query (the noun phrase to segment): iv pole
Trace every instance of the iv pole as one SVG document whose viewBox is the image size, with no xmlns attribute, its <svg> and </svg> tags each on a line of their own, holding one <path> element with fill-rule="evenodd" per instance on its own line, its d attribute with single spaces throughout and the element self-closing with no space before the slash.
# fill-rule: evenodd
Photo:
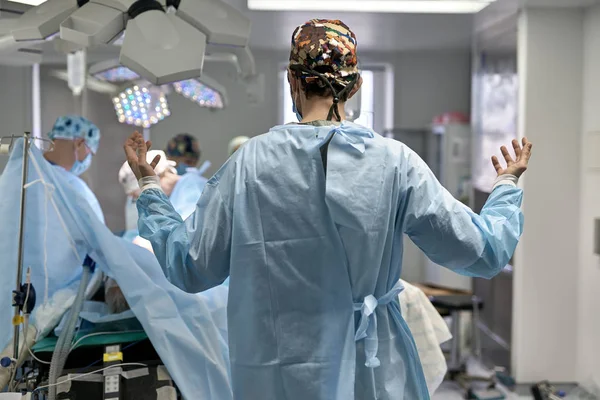
<svg viewBox="0 0 600 400">
<path fill-rule="evenodd" d="M 28 164 L 28 155 L 30 144 L 30 132 L 25 132 L 24 136 L 21 185 L 20 206 L 19 231 L 18 253 L 17 264 L 16 288 L 15 295 L 21 292 L 22 288 L 23 262 L 24 234 L 25 209 L 26 199 L 26 192 L 25 185 L 27 184 Z M 16 361 L 19 357 L 19 343 L 21 312 L 21 305 L 16 302 L 15 303 L 13 323 L 14 327 L 14 335 L 13 344 L 14 358 Z"/>
</svg>

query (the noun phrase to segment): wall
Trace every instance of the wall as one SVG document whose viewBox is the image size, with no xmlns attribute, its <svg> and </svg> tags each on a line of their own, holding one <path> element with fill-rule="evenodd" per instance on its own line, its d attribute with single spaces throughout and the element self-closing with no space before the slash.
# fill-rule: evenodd
<svg viewBox="0 0 600 400">
<path fill-rule="evenodd" d="M 279 87 L 277 77 L 277 73 L 280 60 L 276 57 L 278 53 L 259 51 L 254 53 L 258 72 L 265 75 L 265 101 L 261 104 L 249 104 L 247 100 L 246 87 L 238 80 L 233 67 L 225 63 L 206 63 L 204 71 L 207 75 L 216 80 L 226 88 L 229 100 L 229 106 L 223 110 L 211 110 L 203 108 L 175 93 L 168 97 L 172 115 L 151 129 L 151 138 L 156 149 L 163 149 L 169 139 L 177 133 L 186 132 L 198 137 L 202 151 L 202 160 L 209 160 L 212 164 L 209 174 L 214 173 L 228 158 L 227 150 L 228 142 L 233 138 L 240 135 L 253 136 L 265 133 L 279 122 Z"/>
<path fill-rule="evenodd" d="M 21 134 L 32 129 L 31 105 L 32 91 L 31 87 L 32 71 L 31 67 L 12 67 L 0 66 L 0 87 L 2 91 L 0 94 L 0 117 L 1 125 L 0 136 L 6 136 L 12 134 Z M 0 156 L 0 171 L 3 170 L 5 165 L 8 160 L 8 156 Z"/>
<path fill-rule="evenodd" d="M 583 156 L 581 166 L 580 237 L 579 270 L 579 342 L 578 375 L 580 380 L 585 380 L 592 377 L 600 382 L 600 315 L 597 310 L 598 296 L 598 284 L 600 280 L 600 256 L 593 255 L 593 218 L 600 218 L 600 170 L 589 170 L 589 164 L 595 160 L 597 166 L 600 159 L 600 147 L 592 148 L 589 141 L 591 138 L 587 135 L 591 132 L 600 132 L 600 63 L 600 5 L 586 11 L 584 18 L 583 103 L 581 152 Z"/>
<path fill-rule="evenodd" d="M 450 111 L 470 112 L 471 63 L 470 52 L 462 51 L 415 51 L 391 54 L 387 53 L 369 53 L 361 54 L 360 61 L 363 66 L 372 63 L 388 63 L 394 70 L 394 127 L 408 129 L 421 129 L 429 126 L 434 116 Z"/>
<path fill-rule="evenodd" d="M 583 11 L 576 9 L 526 9 L 520 15 L 518 49 L 520 86 L 519 133 L 526 136 L 534 143 L 531 167 L 522 180 L 525 195 L 523 210 L 526 220 L 526 228 L 516 255 L 514 290 L 513 339 L 513 371 L 518 382 L 534 382 L 546 379 L 555 382 L 571 382 L 576 380 L 577 362 L 578 293 L 579 217 L 578 197 L 580 190 L 581 123 L 583 51 Z"/>
</svg>

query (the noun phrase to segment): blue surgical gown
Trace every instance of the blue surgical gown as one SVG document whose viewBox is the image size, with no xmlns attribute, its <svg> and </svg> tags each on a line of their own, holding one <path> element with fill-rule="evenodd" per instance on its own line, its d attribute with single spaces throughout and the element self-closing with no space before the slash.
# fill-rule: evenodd
<svg viewBox="0 0 600 400">
<path fill-rule="evenodd" d="M 181 176 L 181 177 L 177 182 L 169 198 L 176 211 L 185 219 L 194 212 L 197 203 L 207 181 L 207 179 L 195 172 L 189 172 Z"/>
<path fill-rule="evenodd" d="M 140 235 L 150 241 L 167 279 L 184 290 L 195 293 L 217 285 L 230 276 L 228 319 L 233 398 L 270 400 L 429 399 L 429 395 L 414 342 L 400 311 L 397 294 L 403 289 L 399 283 L 405 232 L 435 262 L 464 275 L 491 278 L 507 264 L 517 244 L 523 228 L 520 189 L 507 185 L 496 188 L 479 216 L 451 196 L 437 180 L 425 163 L 408 147 L 350 122 L 339 125 L 288 125 L 275 127 L 268 133 L 250 140 L 209 180 L 193 214 L 183 222 L 161 190 L 146 189 L 138 201 Z M 325 168 L 320 148 L 331 137 Z"/>
<path fill-rule="evenodd" d="M 82 195 L 88 203 L 100 221 L 105 222 L 105 218 L 100 204 L 95 195 L 86 183 L 82 179 L 60 166 L 50 163 L 56 172 L 58 174 L 64 178 L 71 186 L 74 190 Z"/>
</svg>

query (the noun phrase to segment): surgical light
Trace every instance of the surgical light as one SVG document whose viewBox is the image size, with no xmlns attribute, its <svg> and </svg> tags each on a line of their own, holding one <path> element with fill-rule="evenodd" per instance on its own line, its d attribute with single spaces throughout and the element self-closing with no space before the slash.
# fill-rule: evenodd
<svg viewBox="0 0 600 400">
<path fill-rule="evenodd" d="M 121 66 L 112 68 L 92 75 L 98 79 L 110 82 L 125 82 L 137 79 L 139 79 L 139 75 L 132 71 L 128 68 Z"/>
<path fill-rule="evenodd" d="M 496 0 L 370 0 L 370 1 L 358 0 L 248 0 L 248 9 L 253 10 L 292 11 L 338 11 L 342 9 L 347 12 L 375 12 L 398 13 L 429 13 L 452 14 L 462 14 L 477 13 L 495 1 Z"/>
<path fill-rule="evenodd" d="M 203 83 L 197 79 L 190 79 L 173 83 L 173 86 L 176 92 L 200 105 L 200 106 L 209 108 L 220 109 L 224 108 L 225 102 L 221 93 L 224 93 L 224 88 L 221 92 Z"/>
<path fill-rule="evenodd" d="M 118 83 L 133 81 L 140 79 L 139 74 L 120 64 L 118 59 L 110 59 L 92 65 L 89 69 L 89 74 L 97 79 L 109 82 Z"/>
<path fill-rule="evenodd" d="M 15 41 L 24 41 L 43 40 L 59 32 L 61 23 L 78 8 L 77 0 L 53 0 L 41 4 L 26 11 L 18 20 L 18 25 L 11 32 Z"/>
<path fill-rule="evenodd" d="M 46 1 L 47 0 L 9 0 L 16 3 L 18 3 L 33 6 L 38 6 Z"/>
<path fill-rule="evenodd" d="M 167 101 L 163 93 L 159 90 L 151 90 L 144 86 L 137 85 L 126 89 L 113 98 L 113 102 L 119 122 L 144 128 L 148 128 L 162 120 L 171 114 Z"/>
<path fill-rule="evenodd" d="M 245 75 L 254 76 L 254 61 L 248 49 L 251 22 L 249 18 L 223 0 L 48 0 L 25 12 L 5 35 L 10 36 L 9 47 L 0 45 L 0 51 L 6 53 L 17 47 L 11 42 L 27 42 L 27 46 L 37 45 L 34 41 L 43 40 L 59 32 L 62 42 L 54 42 L 56 50 L 67 53 L 100 45 L 122 43 L 119 58 L 121 64 L 152 84 L 159 85 L 190 79 L 202 75 L 206 46 L 216 47 L 219 52 L 231 53 L 236 56 Z M 19 0 L 30 2 L 42 0 Z"/>
</svg>

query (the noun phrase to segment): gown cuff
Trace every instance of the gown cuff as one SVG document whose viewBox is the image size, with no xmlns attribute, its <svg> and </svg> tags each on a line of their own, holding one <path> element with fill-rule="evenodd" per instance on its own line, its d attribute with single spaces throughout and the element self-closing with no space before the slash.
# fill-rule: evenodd
<svg viewBox="0 0 600 400">
<path fill-rule="evenodd" d="M 160 181 L 158 176 L 154 175 L 153 176 L 149 176 L 141 178 L 138 182 L 138 184 L 142 192 L 149 189 L 156 189 L 162 191 L 162 189 L 160 185 Z"/>
<path fill-rule="evenodd" d="M 508 185 L 516 187 L 518 182 L 518 178 L 514 175 L 510 174 L 505 174 L 498 176 L 495 181 L 493 187 L 493 189 L 495 189 L 499 186 L 504 185 Z"/>
</svg>

